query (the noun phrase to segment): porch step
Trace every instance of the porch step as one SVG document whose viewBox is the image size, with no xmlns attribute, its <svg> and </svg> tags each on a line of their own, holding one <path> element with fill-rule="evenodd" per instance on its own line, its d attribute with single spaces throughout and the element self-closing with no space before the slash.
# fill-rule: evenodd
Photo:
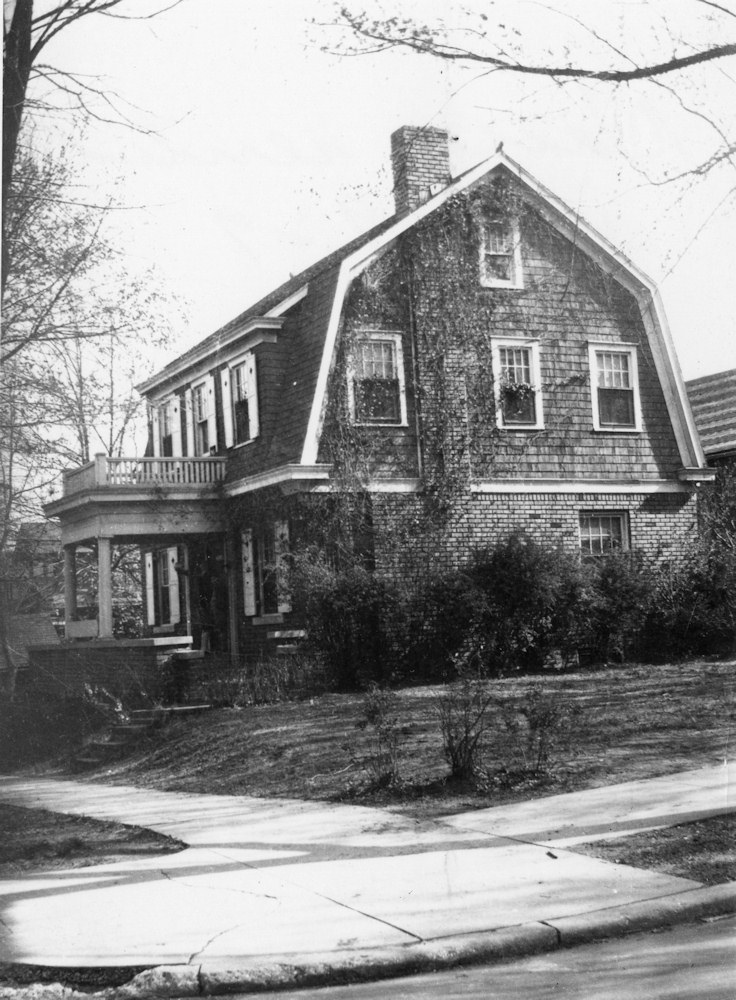
<svg viewBox="0 0 736 1000">
<path fill-rule="evenodd" d="M 114 724 L 110 728 L 106 736 L 92 737 L 73 758 L 71 764 L 74 770 L 88 769 L 101 766 L 121 756 L 148 737 L 167 719 L 200 713 L 209 709 L 211 705 L 202 703 L 193 705 L 173 706 L 131 710 L 128 714 L 128 721 Z"/>
</svg>

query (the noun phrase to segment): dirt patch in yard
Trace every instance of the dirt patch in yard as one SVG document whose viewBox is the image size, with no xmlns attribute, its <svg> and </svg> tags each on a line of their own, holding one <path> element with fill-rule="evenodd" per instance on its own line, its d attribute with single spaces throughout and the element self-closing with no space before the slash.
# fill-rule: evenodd
<svg viewBox="0 0 736 1000">
<path fill-rule="evenodd" d="M 65 869 L 76 869 L 94 865 L 174 853 L 186 848 L 186 844 L 145 828 L 41 810 L 8 805 L 3 803 L 0 807 L 0 878 L 9 880 L 19 876 Z M 61 984 L 78 990 L 91 992 L 125 983 L 147 967 L 66 968 L 0 963 L 0 987 L 18 989 L 33 984 Z"/>
<path fill-rule="evenodd" d="M 574 846 L 573 851 L 613 862 L 695 880 L 709 886 L 736 880 L 736 812 L 621 838 Z"/>
<path fill-rule="evenodd" d="M 173 853 L 184 849 L 186 845 L 174 839 L 144 828 L 40 810 L 1 804 L 0 809 L 0 878 L 11 879 L 19 874 L 78 868 L 93 865 Z"/>
</svg>

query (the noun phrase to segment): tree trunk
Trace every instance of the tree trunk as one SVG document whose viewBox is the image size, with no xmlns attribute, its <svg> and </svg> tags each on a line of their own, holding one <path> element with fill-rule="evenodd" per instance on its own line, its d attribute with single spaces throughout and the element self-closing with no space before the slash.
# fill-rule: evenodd
<svg viewBox="0 0 736 1000">
<path fill-rule="evenodd" d="M 7 206 L 17 146 L 31 66 L 31 40 L 33 9 L 33 0 L 17 0 L 9 29 L 4 39 L 5 47 L 3 73 L 3 145 L 2 168 L 2 207 L 3 219 L 7 219 Z M 9 253 L 7 241 L 3 239 L 2 262 L 2 289 L 4 293 Z"/>
</svg>

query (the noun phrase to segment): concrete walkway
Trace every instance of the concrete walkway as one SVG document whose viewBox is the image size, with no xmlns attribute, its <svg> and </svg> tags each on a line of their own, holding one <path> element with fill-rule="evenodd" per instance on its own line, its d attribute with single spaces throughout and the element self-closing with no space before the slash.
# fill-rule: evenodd
<svg viewBox="0 0 736 1000">
<path fill-rule="evenodd" d="M 585 937 L 587 930 L 625 920 L 635 911 L 665 913 L 718 896 L 720 913 L 730 890 L 702 890 L 698 883 L 577 855 L 567 848 L 578 842 L 626 834 L 736 809 L 736 767 L 722 764 L 668 776 L 420 822 L 384 810 L 310 802 L 171 793 L 71 781 L 0 778 L 0 801 L 144 826 L 183 840 L 191 846 L 177 855 L 23 877 L 0 883 L 0 961 L 65 966 L 173 966 L 171 994 L 199 993 L 208 974 L 210 985 L 248 983 L 250 975 L 283 986 L 287 981 L 319 982 L 319 972 L 338 965 L 419 968 L 423 957 L 437 965 L 442 954 L 456 958 L 490 940 L 509 954 L 556 948 L 566 927 Z"/>
</svg>

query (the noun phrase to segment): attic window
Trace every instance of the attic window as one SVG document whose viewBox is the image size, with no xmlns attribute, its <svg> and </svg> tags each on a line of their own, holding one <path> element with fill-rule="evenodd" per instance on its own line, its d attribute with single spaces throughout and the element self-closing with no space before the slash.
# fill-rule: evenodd
<svg viewBox="0 0 736 1000">
<path fill-rule="evenodd" d="M 353 350 L 349 368 L 349 378 L 348 385 L 351 413 L 356 423 L 375 425 L 398 426 L 406 424 L 406 401 L 401 334 L 373 332 L 361 335 Z"/>
<path fill-rule="evenodd" d="M 501 287 L 522 288 L 522 278 L 520 244 L 518 226 L 513 220 L 506 218 L 493 218 L 485 221 L 482 227 L 480 254 L 480 272 L 481 284 L 485 287 Z"/>
</svg>

